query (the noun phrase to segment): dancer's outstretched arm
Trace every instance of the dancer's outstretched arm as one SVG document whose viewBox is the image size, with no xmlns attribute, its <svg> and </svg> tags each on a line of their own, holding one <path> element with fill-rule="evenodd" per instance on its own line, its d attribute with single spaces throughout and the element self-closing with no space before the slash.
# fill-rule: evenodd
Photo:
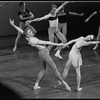
<svg viewBox="0 0 100 100">
<path fill-rule="evenodd" d="M 44 20 L 50 17 L 52 15 L 49 14 L 47 15 L 46 15 L 42 17 L 33 19 L 34 20 L 29 20 L 25 22 L 30 23 L 31 23 L 31 22 Z"/>
<path fill-rule="evenodd" d="M 80 13 L 72 12 L 69 11 L 69 14 L 73 15 L 82 16 L 84 15 L 84 13 L 78 14 Z"/>
<path fill-rule="evenodd" d="M 59 12 L 59 10 L 60 10 L 68 3 L 73 1 L 67 1 L 63 3 L 57 8 L 57 10 L 55 11 Z"/>
<path fill-rule="evenodd" d="M 77 41 L 77 39 L 72 39 L 74 40 L 71 40 L 68 42 L 64 44 L 63 48 L 64 48 L 70 44 L 71 44 Z"/>
<path fill-rule="evenodd" d="M 59 43 L 55 43 L 48 41 L 39 40 L 39 43 L 37 44 L 43 44 L 50 45 L 59 46 L 63 46 L 65 44 Z"/>
<path fill-rule="evenodd" d="M 96 14 L 97 14 L 97 11 L 94 12 L 84 21 L 87 22 L 91 19 L 89 18 L 91 18 Z"/>
<path fill-rule="evenodd" d="M 23 34 L 24 31 L 20 28 L 14 24 L 14 20 L 9 19 L 9 23 L 19 32 Z"/>
<path fill-rule="evenodd" d="M 83 46 L 88 46 L 88 45 L 100 43 L 100 41 L 93 41 L 85 42 L 85 41 L 80 44 Z"/>
<path fill-rule="evenodd" d="M 63 46 L 65 44 L 61 43 L 55 43 L 48 41 L 41 40 L 35 37 L 31 38 L 33 39 L 28 39 L 30 45 L 35 45 L 33 44 L 39 45 L 37 44 L 42 44 L 45 45 L 43 44 L 48 45 L 59 46 Z"/>
</svg>

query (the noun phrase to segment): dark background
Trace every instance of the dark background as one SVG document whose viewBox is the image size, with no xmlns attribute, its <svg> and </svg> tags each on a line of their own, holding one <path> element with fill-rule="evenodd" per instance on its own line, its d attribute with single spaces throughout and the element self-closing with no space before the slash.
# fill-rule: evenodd
<svg viewBox="0 0 100 100">
<path fill-rule="evenodd" d="M 86 1 L 78 2 L 80 1 L 76 1 L 72 3 L 68 3 L 65 7 L 65 11 L 68 11 L 80 13 L 84 13 L 84 16 L 80 16 L 70 15 L 67 16 L 67 25 L 68 23 L 67 30 L 67 36 L 68 40 L 79 37 L 80 36 L 85 36 L 89 34 L 94 34 L 96 37 L 98 33 L 99 23 L 99 16 L 100 18 L 99 14 L 98 14 L 91 18 L 91 20 L 87 23 L 84 22 L 85 19 L 96 10 L 98 10 L 100 7 L 100 3 L 98 0 L 97 2 L 93 1 Z M 0 9 L 0 39 L 5 39 L 5 41 L 1 43 L 0 44 L 1 46 L 3 43 L 3 46 L 12 45 L 14 45 L 14 41 L 16 37 L 17 33 L 17 32 L 9 23 L 9 18 L 14 19 L 16 25 L 19 25 L 19 19 L 17 13 L 19 10 L 19 1 L 15 2 L 13 1 L 9 1 L 7 5 L 1 8 Z M 49 13 L 51 4 L 55 4 L 58 5 L 63 2 L 58 1 L 52 2 L 54 1 L 49 2 L 45 1 L 31 1 L 27 2 L 26 0 L 26 8 L 27 8 L 34 14 L 35 18 L 44 16 L 45 15 Z M 49 24 L 47 20 L 43 20 L 43 21 L 31 23 L 31 24 L 38 32 L 37 36 L 47 36 L 48 34 L 48 30 Z M 24 39 L 19 42 L 19 44 L 27 43 L 26 42 Z M 1 1 L 0 4 L 5 3 L 8 1 L 5 2 Z M 6 42 L 6 39 L 9 38 L 9 42 Z M 15 36 L 12 40 L 10 38 L 12 37 Z"/>
</svg>

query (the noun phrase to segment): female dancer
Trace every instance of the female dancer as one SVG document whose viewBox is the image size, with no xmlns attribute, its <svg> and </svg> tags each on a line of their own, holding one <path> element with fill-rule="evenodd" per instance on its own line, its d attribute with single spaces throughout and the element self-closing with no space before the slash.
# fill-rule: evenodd
<svg viewBox="0 0 100 100">
<path fill-rule="evenodd" d="M 33 19 L 34 17 L 34 15 L 27 9 L 26 8 L 25 2 L 21 2 L 19 3 L 20 11 L 19 10 L 18 14 L 20 21 L 19 26 L 22 30 L 23 29 L 26 27 L 26 21 L 30 19 Z M 21 33 L 19 31 L 15 40 L 15 44 L 13 50 L 14 51 L 16 51 L 18 42 L 21 36 Z M 33 30 L 36 34 L 36 31 L 33 27 Z M 30 27 L 32 27 L 31 25 Z"/>
<path fill-rule="evenodd" d="M 67 41 L 67 36 L 66 38 L 67 32 L 67 17 L 68 15 L 72 15 L 83 16 L 84 13 L 78 14 L 80 13 L 72 12 L 69 11 L 65 12 L 64 6 L 61 10 L 60 9 L 57 15 L 58 15 L 58 21 L 59 19 L 58 23 L 59 21 L 58 26 L 59 31 L 61 31 L 65 37 Z M 55 42 L 58 43 L 58 40 L 55 36 Z M 58 47 L 55 49 L 53 50 L 56 50 L 58 49 Z M 68 47 L 68 46 L 67 45 L 67 47 Z"/>
<path fill-rule="evenodd" d="M 100 43 L 100 42 L 96 41 L 90 41 L 94 39 L 94 36 L 93 35 L 89 35 L 85 37 L 81 37 L 77 39 L 72 40 L 66 43 L 64 47 L 65 49 L 66 46 L 75 42 L 75 43 L 72 48 L 70 52 L 69 53 L 69 57 L 67 62 L 66 63 L 63 74 L 62 73 L 63 80 L 66 76 L 67 77 L 68 72 L 72 64 L 73 66 L 74 67 L 76 71 L 77 76 L 76 80 L 77 78 L 77 91 L 79 91 L 83 89 L 81 88 L 80 87 L 81 75 L 80 70 L 80 66 L 82 66 L 82 59 L 80 51 L 83 46 L 87 46 L 91 44 L 95 44 Z M 58 81 L 58 84 L 60 84 L 62 83 Z"/>
<path fill-rule="evenodd" d="M 30 28 L 31 27 L 25 27 L 27 28 L 23 30 L 15 25 L 14 23 L 14 19 L 13 22 L 10 18 L 10 24 L 18 31 L 25 36 L 25 37 L 28 41 L 28 43 L 33 47 L 37 47 L 35 48 L 39 49 L 39 55 L 40 57 L 43 61 L 43 65 L 44 65 L 42 69 L 39 73 L 35 84 L 34 89 L 38 89 L 41 87 L 39 86 L 38 86 L 40 81 L 46 70 L 46 63 L 52 68 L 55 74 L 57 79 L 61 82 L 62 82 L 62 83 L 69 92 L 71 90 L 67 83 L 63 80 L 60 74 L 57 69 L 55 64 L 49 54 L 49 52 L 46 47 L 46 46 L 43 45 L 52 45 L 57 46 L 61 46 L 64 44 L 59 44 L 48 41 L 44 41 L 40 40 L 35 37 L 34 36 L 33 30 L 32 32 Z"/>
<path fill-rule="evenodd" d="M 65 2 L 60 6 L 57 8 L 57 6 L 53 4 L 52 6 L 51 4 L 51 9 L 50 13 L 40 18 L 37 18 L 33 20 L 28 21 L 26 22 L 30 23 L 34 21 L 40 21 L 46 19 L 48 19 L 50 26 L 48 30 L 49 37 L 49 41 L 54 42 L 54 36 L 56 35 L 58 38 L 62 43 L 66 43 L 66 39 L 63 34 L 59 31 L 58 26 L 58 16 L 57 15 L 58 11 L 68 3 L 72 1 L 67 1 Z M 62 49 L 62 47 L 60 46 L 55 55 L 57 57 L 61 59 L 62 59 L 62 56 L 61 58 L 60 53 Z M 48 50 L 50 51 L 51 50 L 53 46 L 49 45 L 51 46 L 48 46 Z"/>
</svg>

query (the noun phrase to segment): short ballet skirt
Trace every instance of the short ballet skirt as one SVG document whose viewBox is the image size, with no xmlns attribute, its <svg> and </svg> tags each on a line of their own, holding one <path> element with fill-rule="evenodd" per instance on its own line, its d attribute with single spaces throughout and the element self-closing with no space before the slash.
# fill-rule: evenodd
<svg viewBox="0 0 100 100">
<path fill-rule="evenodd" d="M 82 59 L 80 51 L 72 51 L 74 50 L 70 51 L 69 56 L 70 61 L 71 60 L 73 67 L 78 67 L 82 65 Z"/>
</svg>

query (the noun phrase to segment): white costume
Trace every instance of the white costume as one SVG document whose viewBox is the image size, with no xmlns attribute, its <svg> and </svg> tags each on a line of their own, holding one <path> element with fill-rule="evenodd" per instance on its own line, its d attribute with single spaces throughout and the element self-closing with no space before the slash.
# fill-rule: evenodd
<svg viewBox="0 0 100 100">
<path fill-rule="evenodd" d="M 80 50 L 81 49 L 79 45 L 80 45 L 81 40 L 80 40 L 76 42 L 73 46 L 69 54 L 69 59 L 71 60 L 73 67 L 78 67 L 82 65 L 82 59 L 81 55 Z M 83 38 L 82 36 L 80 39 Z"/>
</svg>

